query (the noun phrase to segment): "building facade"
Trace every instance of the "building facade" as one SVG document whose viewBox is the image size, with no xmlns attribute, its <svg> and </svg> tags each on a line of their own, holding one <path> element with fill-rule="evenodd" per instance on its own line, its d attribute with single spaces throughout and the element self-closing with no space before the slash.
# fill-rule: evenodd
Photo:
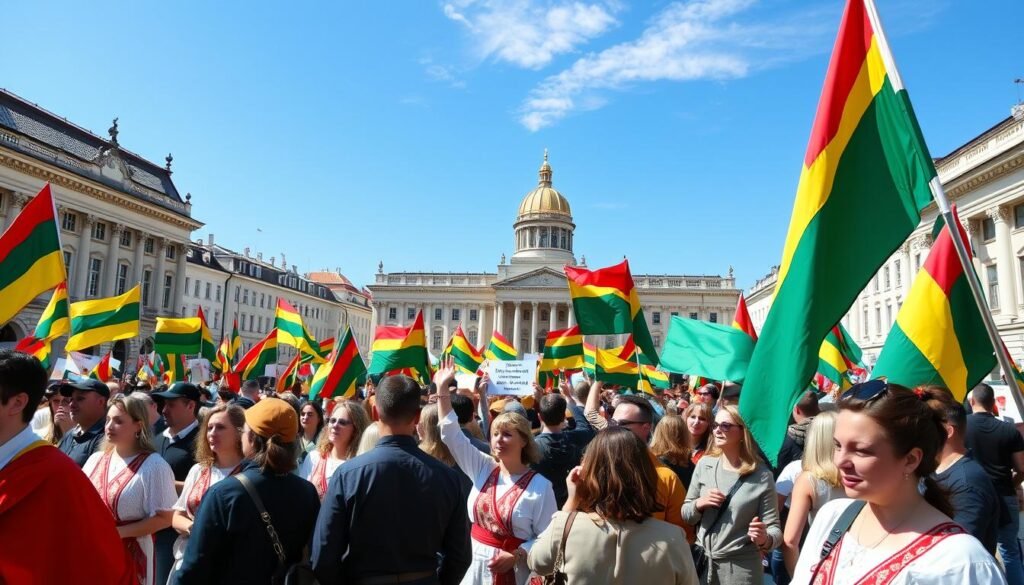
<svg viewBox="0 0 1024 585">
<path fill-rule="evenodd" d="M 479 346 L 487 343 L 493 331 L 498 330 L 515 345 L 520 354 L 541 352 L 547 332 L 568 327 L 575 323 L 563 266 L 577 264 L 574 252 L 574 223 L 569 202 L 552 184 L 553 172 L 545 152 L 537 186 L 522 198 L 513 228 L 514 253 L 507 261 L 503 254 L 495 273 L 441 272 L 385 272 L 381 261 L 373 284 L 368 287 L 372 293 L 373 323 L 377 325 L 410 325 L 419 311 L 423 312 L 428 348 L 436 356 L 442 351 L 458 326 L 462 327 L 471 343 Z M 731 269 L 728 275 L 634 274 L 634 279 L 655 344 L 659 349 L 666 336 L 671 316 L 678 315 L 731 324 L 739 295 Z M 621 342 L 621 336 L 603 336 L 596 343 L 609 347 Z M 579 265 L 587 266 L 583 256 Z"/>
<path fill-rule="evenodd" d="M 947 155 L 935 160 L 938 176 L 951 202 L 957 206 L 959 217 L 970 238 L 975 258 L 974 264 L 998 329 L 1014 360 L 1020 363 L 1024 356 L 1024 213 L 1024 115 L 1005 119 Z M 938 212 L 934 202 L 922 214 L 921 224 L 883 265 L 859 295 L 843 319 L 844 325 L 864 352 L 865 362 L 871 365 L 875 362 L 908 292 L 933 243 L 931 235 Z M 763 326 L 763 315 L 759 319 L 753 314 L 766 315 L 777 278 L 777 267 L 749 291 L 747 298 L 756 326 Z"/>
<path fill-rule="evenodd" d="M 0 89 L 0 223 L 6 230 L 22 208 L 48 181 L 57 205 L 61 242 L 68 274 L 69 295 L 72 302 L 121 294 L 141 282 L 142 288 L 141 337 L 91 349 L 97 353 L 111 349 L 118 360 L 132 359 L 152 336 L 157 316 L 178 316 L 184 288 L 186 256 L 191 232 L 203 225 L 191 216 L 191 195 L 181 197 L 171 178 L 172 158 L 169 154 L 163 167 L 123 148 L 118 141 L 119 128 L 116 118 L 104 139 L 9 92 Z M 9 323 L 0 324 L 0 344 L 8 345 L 32 332 L 50 296 L 46 294 L 29 305 Z M 54 342 L 55 355 L 62 355 L 66 338 Z"/>
</svg>

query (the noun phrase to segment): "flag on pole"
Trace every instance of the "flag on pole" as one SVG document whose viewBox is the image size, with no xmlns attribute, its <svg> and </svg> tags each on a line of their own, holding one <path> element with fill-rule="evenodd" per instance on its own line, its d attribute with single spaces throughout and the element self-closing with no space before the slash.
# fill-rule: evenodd
<svg viewBox="0 0 1024 585">
<path fill-rule="evenodd" d="M 541 385 L 547 387 L 561 373 L 582 370 L 584 366 L 584 348 L 583 337 L 577 325 L 566 329 L 549 332 L 546 337 L 541 361 L 538 370 L 538 380 Z"/>
<path fill-rule="evenodd" d="M 315 362 L 322 363 L 324 359 L 319 356 L 320 347 L 310 332 L 305 328 L 302 318 L 297 309 L 282 298 L 279 297 L 275 313 L 275 324 L 278 334 L 278 343 L 294 347 L 302 353 L 312 356 Z"/>
<path fill-rule="evenodd" d="M 201 323 L 201 348 L 199 352 L 199 356 L 209 361 L 211 365 L 217 362 L 217 348 L 215 344 L 202 307 L 198 307 L 197 316 Z"/>
<path fill-rule="evenodd" d="M 996 365 L 993 349 L 988 341 L 984 322 L 972 295 L 967 278 L 955 249 L 950 231 L 940 215 L 935 227 L 939 232 L 898 313 L 873 370 L 873 377 L 884 377 L 891 382 L 912 387 L 924 384 L 939 384 L 949 389 L 957 400 L 963 400 L 967 392 L 983 379 Z M 957 218 L 956 227 L 970 254 L 969 239 Z"/>
<path fill-rule="evenodd" d="M 518 353 L 511 342 L 506 339 L 500 332 L 494 331 L 492 335 L 488 346 L 484 353 L 485 359 L 492 361 L 513 361 L 518 359 Z"/>
<path fill-rule="evenodd" d="M 708 377 L 714 379 L 741 382 L 746 378 L 750 357 L 755 347 L 754 340 L 744 331 L 726 325 L 673 316 L 670 323 L 661 358 L 661 367 L 670 372 L 683 373 Z"/>
<path fill-rule="evenodd" d="M 847 0 L 810 137 L 783 252 L 774 299 L 751 359 L 740 402 L 741 414 L 765 454 L 774 463 L 786 432 L 791 410 L 816 370 L 821 342 L 832 327 L 841 319 L 862 289 L 894 251 L 918 225 L 921 211 L 932 199 L 929 183 L 936 173 L 871 0 Z M 870 236 L 852 240 L 835 236 L 851 226 L 870 226 Z"/>
<path fill-rule="evenodd" d="M 354 397 L 359 381 L 365 379 L 367 370 L 352 335 L 351 329 L 348 329 L 336 351 L 331 355 L 326 363 L 320 366 L 310 382 L 309 397 L 311 401 L 321 397 L 327 398 L 340 396 L 346 398 Z"/>
<path fill-rule="evenodd" d="M 757 334 L 748 311 L 744 296 L 740 293 L 737 305 L 736 312 L 732 326 L 746 333 L 756 342 L 757 340 Z"/>
<path fill-rule="evenodd" d="M 55 213 L 55 205 L 48 182 L 26 205 L 0 237 L 0 324 L 8 322 L 35 298 L 44 292 L 54 288 L 66 280 L 66 274 Z"/>
<path fill-rule="evenodd" d="M 633 335 L 635 342 L 648 357 L 657 365 L 658 353 L 648 328 L 631 274 L 627 259 L 620 264 L 595 270 L 568 266 L 564 268 L 580 335 L 629 333 Z"/>
<path fill-rule="evenodd" d="M 161 379 L 162 383 L 169 385 L 179 381 L 185 381 L 186 377 L 185 356 L 173 354 L 164 354 L 160 356 L 161 358 L 161 363 L 164 369 L 161 374 Z"/>
<path fill-rule="evenodd" d="M 298 374 L 298 368 L 302 354 L 297 352 L 286 367 L 285 371 L 278 376 L 277 387 L 277 392 L 284 392 L 289 390 L 299 381 Z"/>
<path fill-rule="evenodd" d="M 40 339 L 53 339 L 70 333 L 69 305 L 66 282 L 61 282 L 54 290 L 52 295 L 37 324 L 33 337 Z"/>
<path fill-rule="evenodd" d="M 451 356 L 454 360 L 454 364 L 457 370 L 469 374 L 476 374 L 479 370 L 484 358 L 480 351 L 472 345 L 459 325 L 456 330 L 442 355 L 442 359 L 446 356 Z"/>
<path fill-rule="evenodd" d="M 50 339 L 41 339 L 34 336 L 29 336 L 18 341 L 15 347 L 15 350 L 32 356 L 39 360 L 44 369 L 49 370 L 51 363 L 52 347 Z"/>
<path fill-rule="evenodd" d="M 154 348 L 157 353 L 181 355 L 199 354 L 202 342 L 202 321 L 200 317 L 173 318 L 157 317 L 154 336 Z"/>
<path fill-rule="evenodd" d="M 235 368 L 234 373 L 240 376 L 241 381 L 253 380 L 265 375 L 266 367 L 277 363 L 278 353 L 278 340 L 277 329 L 269 331 L 267 336 L 253 346 L 239 361 Z"/>
<path fill-rule="evenodd" d="M 431 375 L 428 350 L 426 346 L 422 312 L 418 312 L 413 324 L 409 327 L 393 326 L 377 326 L 372 346 L 372 358 L 368 373 L 373 374 L 383 374 L 393 370 L 409 368 L 416 372 L 423 383 L 429 382 Z"/>
<path fill-rule="evenodd" d="M 216 360 L 213 365 L 218 368 L 223 373 L 231 372 L 232 367 L 231 360 L 229 356 L 230 352 L 230 341 L 228 337 L 225 337 L 222 342 L 217 352 Z"/>
<path fill-rule="evenodd" d="M 850 375 L 862 372 L 864 367 L 861 350 L 854 341 L 842 323 L 838 323 L 826 336 L 819 350 L 819 361 L 817 372 L 823 375 L 833 383 L 840 386 L 842 390 L 848 389 L 854 383 Z"/>
<path fill-rule="evenodd" d="M 111 358 L 111 353 L 109 352 L 104 355 L 96 365 L 89 373 L 88 377 L 105 383 L 114 377 L 110 362 Z"/>
<path fill-rule="evenodd" d="M 238 321 L 236 317 L 233 321 L 233 326 L 231 334 L 229 350 L 226 355 L 229 358 L 229 362 L 234 362 L 238 359 L 241 348 L 241 339 L 239 334 Z"/>
<path fill-rule="evenodd" d="M 66 351 L 76 351 L 109 342 L 125 339 L 130 339 L 139 335 L 140 317 L 140 284 L 120 296 L 71 303 L 69 310 L 71 325 L 71 334 L 66 346 Z"/>
</svg>

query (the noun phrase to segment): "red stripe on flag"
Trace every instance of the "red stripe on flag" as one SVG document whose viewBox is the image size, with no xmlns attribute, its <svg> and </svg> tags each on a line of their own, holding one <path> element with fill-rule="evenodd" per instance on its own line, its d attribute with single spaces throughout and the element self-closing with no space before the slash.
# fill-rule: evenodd
<svg viewBox="0 0 1024 585">
<path fill-rule="evenodd" d="M 4 261 L 12 251 L 25 241 L 37 226 L 48 221 L 55 221 L 53 202 L 49 183 L 47 183 L 34 198 L 30 200 L 16 217 L 14 221 L 0 237 L 0 262 Z"/>
<path fill-rule="evenodd" d="M 613 288 L 620 290 L 628 297 L 634 286 L 627 259 L 619 264 L 591 271 L 586 269 L 569 266 L 564 267 L 567 277 L 578 285 L 585 286 L 593 286 Z"/>
</svg>

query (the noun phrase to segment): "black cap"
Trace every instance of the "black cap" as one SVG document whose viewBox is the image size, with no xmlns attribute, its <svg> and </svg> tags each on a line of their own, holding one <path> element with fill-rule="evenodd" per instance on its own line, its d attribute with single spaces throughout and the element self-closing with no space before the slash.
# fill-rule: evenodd
<svg viewBox="0 0 1024 585">
<path fill-rule="evenodd" d="M 196 402 L 200 402 L 202 397 L 199 388 L 194 384 L 187 382 L 176 382 L 163 392 L 154 393 L 151 395 L 167 399 L 185 398 Z"/>
<path fill-rule="evenodd" d="M 44 396 L 47 398 L 51 398 L 59 393 L 60 393 L 61 388 L 64 384 L 64 382 L 60 380 L 55 380 L 50 382 L 45 391 Z"/>
<path fill-rule="evenodd" d="M 234 404 L 239 406 L 246 410 L 254 406 L 256 402 L 246 397 L 242 396 L 235 399 L 233 403 Z"/>
<path fill-rule="evenodd" d="M 77 390 L 85 392 L 95 392 L 106 398 L 110 398 L 110 389 L 105 383 L 92 379 L 84 379 L 76 382 L 65 382 L 60 387 L 60 393 L 64 396 L 71 396 L 73 391 Z"/>
</svg>

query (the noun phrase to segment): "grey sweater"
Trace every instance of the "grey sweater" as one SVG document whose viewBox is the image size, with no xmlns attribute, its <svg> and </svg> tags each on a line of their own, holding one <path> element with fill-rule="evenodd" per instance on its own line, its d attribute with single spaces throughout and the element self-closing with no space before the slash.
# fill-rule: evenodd
<svg viewBox="0 0 1024 585">
<path fill-rule="evenodd" d="M 702 544 L 713 559 L 718 560 L 759 557 L 758 549 L 748 536 L 749 525 L 755 516 L 765 523 L 769 541 L 768 548 L 773 549 L 782 544 L 782 532 L 780 527 L 775 486 L 770 468 L 759 462 L 755 470 L 741 478 L 736 472 L 724 470 L 718 457 L 703 456 L 696 466 L 682 510 L 683 520 L 692 525 L 698 525 L 697 542 Z M 703 513 L 696 509 L 695 500 L 716 488 L 727 495 L 736 481 L 742 482 L 723 510 L 717 511 L 719 517 L 712 534 L 708 534 L 708 528 L 716 518 L 715 509 L 709 508 Z"/>
</svg>

